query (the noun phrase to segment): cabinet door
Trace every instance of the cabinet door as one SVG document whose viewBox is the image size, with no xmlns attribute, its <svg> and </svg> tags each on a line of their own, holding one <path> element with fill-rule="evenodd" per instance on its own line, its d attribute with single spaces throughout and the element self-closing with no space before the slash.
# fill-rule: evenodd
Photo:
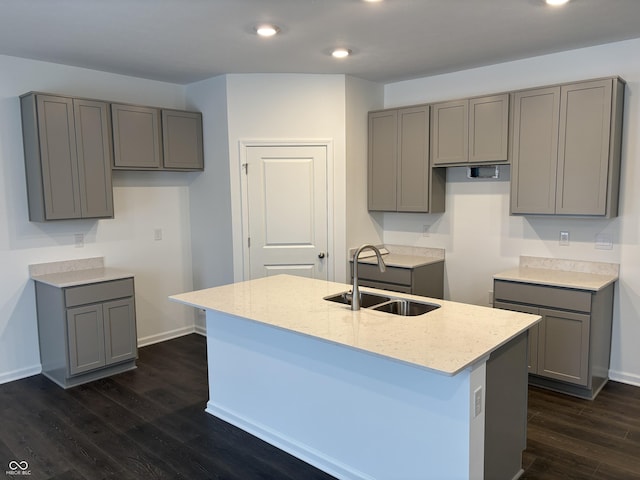
<svg viewBox="0 0 640 480">
<path fill-rule="evenodd" d="M 112 114 L 114 154 L 114 168 L 139 170 L 152 169 L 160 169 L 162 165 L 162 155 L 160 110 L 155 108 L 116 104 L 111 104 Z"/>
<path fill-rule="evenodd" d="M 79 178 L 74 121 L 73 102 L 71 98 L 42 95 L 37 95 L 36 99 L 37 107 L 37 121 L 39 136 L 40 158 L 42 173 L 42 183 L 44 207 L 44 217 L 40 220 L 50 220 L 80 218 L 82 215 L 80 197 Z M 30 184 L 30 188 L 39 188 Z"/>
<path fill-rule="evenodd" d="M 135 308 L 133 298 L 127 298 L 103 303 L 104 321 L 104 332 L 106 363 L 107 365 L 136 358 L 137 352 L 137 340 L 135 316 Z"/>
<path fill-rule="evenodd" d="M 546 309 L 539 309 L 543 318 L 540 324 L 538 354 L 538 369 L 537 374 L 554 379 L 561 380 L 583 386 L 589 386 L 589 347 L 590 315 Z"/>
<path fill-rule="evenodd" d="M 162 120 L 164 168 L 187 170 L 200 170 L 204 169 L 203 156 L 203 142 L 202 119 L 201 113 L 170 110 L 162 110 Z"/>
<path fill-rule="evenodd" d="M 538 367 L 538 350 L 539 328 L 539 324 L 537 324 L 528 329 L 528 373 L 537 373 Z M 494 308 L 502 309 L 537 315 L 540 315 L 540 310 L 538 307 L 525 305 L 515 304 L 507 302 L 498 301 L 494 301 Z"/>
<path fill-rule="evenodd" d="M 78 161 L 80 198 L 82 218 L 113 218 L 113 204 L 111 166 L 112 159 L 111 134 L 111 129 L 108 104 L 104 102 L 75 99 L 73 100 Z"/>
<path fill-rule="evenodd" d="M 455 101 L 439 103 L 431 106 L 431 127 L 432 129 L 431 142 L 432 165 L 442 165 L 468 162 L 469 123 L 468 122 L 468 100 Z"/>
<path fill-rule="evenodd" d="M 558 159 L 558 175 L 556 199 L 556 213 L 561 214 L 588 215 L 606 215 L 611 119 L 612 91 L 612 79 L 588 82 L 563 86 L 561 90 L 559 154 Z"/>
<path fill-rule="evenodd" d="M 429 212 L 429 176 L 430 172 L 429 161 L 429 106 L 422 106 L 413 108 L 399 109 L 398 114 L 398 143 L 399 147 L 398 154 L 397 181 L 397 211 L 420 212 Z"/>
<path fill-rule="evenodd" d="M 560 96 L 560 87 L 553 87 L 514 93 L 513 152 L 511 182 L 511 213 L 522 214 L 555 214 L 556 198 L 556 181 L 558 157 L 558 131 Z"/>
<path fill-rule="evenodd" d="M 74 375 L 105 366 L 104 329 L 104 325 L 102 304 L 94 304 L 86 306 L 67 309 L 67 331 L 69 362 L 69 375 Z"/>
<path fill-rule="evenodd" d="M 509 94 L 501 94 L 496 96 L 475 98 L 469 99 L 469 162 L 473 163 L 482 162 L 508 162 Z"/>
<path fill-rule="evenodd" d="M 368 209 L 372 211 L 396 211 L 397 185 L 398 120 L 398 114 L 396 110 L 369 113 L 368 126 Z"/>
</svg>

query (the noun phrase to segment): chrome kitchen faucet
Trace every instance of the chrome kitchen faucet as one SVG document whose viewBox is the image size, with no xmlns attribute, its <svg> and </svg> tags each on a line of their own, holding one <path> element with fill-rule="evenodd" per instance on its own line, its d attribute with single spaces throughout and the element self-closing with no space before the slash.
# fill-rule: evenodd
<svg viewBox="0 0 640 480">
<path fill-rule="evenodd" d="M 377 257 L 379 270 L 383 273 L 386 269 L 386 265 L 378 248 L 370 244 L 364 244 L 355 251 L 353 261 L 353 280 L 352 295 L 351 308 L 354 312 L 360 309 L 360 295 L 358 281 L 358 259 L 361 252 L 367 249 L 373 250 Z"/>
</svg>

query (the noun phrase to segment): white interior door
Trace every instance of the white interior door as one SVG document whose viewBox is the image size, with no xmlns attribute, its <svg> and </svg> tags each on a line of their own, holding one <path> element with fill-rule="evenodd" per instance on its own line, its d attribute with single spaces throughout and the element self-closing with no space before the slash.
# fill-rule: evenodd
<svg viewBox="0 0 640 480">
<path fill-rule="evenodd" d="M 246 177 L 248 228 L 247 244 L 249 277 L 253 279 L 283 273 L 328 280 L 327 267 L 328 263 L 327 184 L 327 146 L 246 146 Z"/>
</svg>

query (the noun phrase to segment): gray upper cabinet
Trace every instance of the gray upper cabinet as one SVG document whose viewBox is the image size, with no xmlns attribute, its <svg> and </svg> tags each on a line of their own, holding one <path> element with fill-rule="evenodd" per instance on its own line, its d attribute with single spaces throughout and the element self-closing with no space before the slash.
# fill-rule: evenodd
<svg viewBox="0 0 640 480">
<path fill-rule="evenodd" d="M 114 155 L 114 170 L 203 170 L 203 137 L 201 113 L 163 109 L 141 106 L 118 104 L 112 104 Z"/>
<path fill-rule="evenodd" d="M 396 200 L 397 183 L 396 179 L 398 147 L 397 130 L 397 124 L 398 113 L 396 109 L 369 113 L 368 134 L 368 208 L 372 211 L 397 211 Z"/>
<path fill-rule="evenodd" d="M 546 88 L 516 92 L 514 96 L 514 112 L 511 193 L 511 214 L 546 214 L 615 217 L 618 210 L 621 139 L 624 92 L 624 82 L 617 77 Z"/>
<path fill-rule="evenodd" d="M 113 218 L 113 202 L 110 164 L 112 156 L 108 105 L 104 102 L 33 93 L 21 95 L 22 125 L 30 220 L 40 222 L 52 220 L 87 218 Z"/>
<path fill-rule="evenodd" d="M 202 114 L 198 112 L 192 112 L 172 110 L 162 110 L 162 122 L 164 167 L 169 169 L 188 170 L 200 170 L 204 169 L 203 154 L 203 141 Z"/>
<path fill-rule="evenodd" d="M 112 104 L 114 155 L 114 169 L 132 169 L 137 170 L 160 169 L 162 165 L 162 139 L 160 109 L 140 106 L 117 104 Z"/>
<path fill-rule="evenodd" d="M 508 163 L 509 111 L 509 94 L 503 94 L 497 95 L 452 101 L 435 104 L 431 108 L 431 153 L 433 165 L 458 165 L 490 163 Z"/>
<path fill-rule="evenodd" d="M 444 211 L 445 172 L 439 169 L 431 170 L 429 160 L 429 105 L 411 107 L 373 112 L 369 113 L 369 144 L 368 191 L 369 211 L 393 211 L 437 213 Z"/>
</svg>

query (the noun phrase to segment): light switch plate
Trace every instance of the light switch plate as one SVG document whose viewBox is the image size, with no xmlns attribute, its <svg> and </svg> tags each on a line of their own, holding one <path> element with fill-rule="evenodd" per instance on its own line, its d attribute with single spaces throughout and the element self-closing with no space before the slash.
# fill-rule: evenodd
<svg viewBox="0 0 640 480">
<path fill-rule="evenodd" d="M 567 231 L 561 231 L 560 234 L 559 244 L 562 246 L 568 246 L 569 244 L 569 232 Z"/>
<path fill-rule="evenodd" d="M 595 242 L 595 248 L 603 250 L 612 250 L 613 246 L 612 235 L 605 233 L 601 233 L 596 235 Z"/>
</svg>

